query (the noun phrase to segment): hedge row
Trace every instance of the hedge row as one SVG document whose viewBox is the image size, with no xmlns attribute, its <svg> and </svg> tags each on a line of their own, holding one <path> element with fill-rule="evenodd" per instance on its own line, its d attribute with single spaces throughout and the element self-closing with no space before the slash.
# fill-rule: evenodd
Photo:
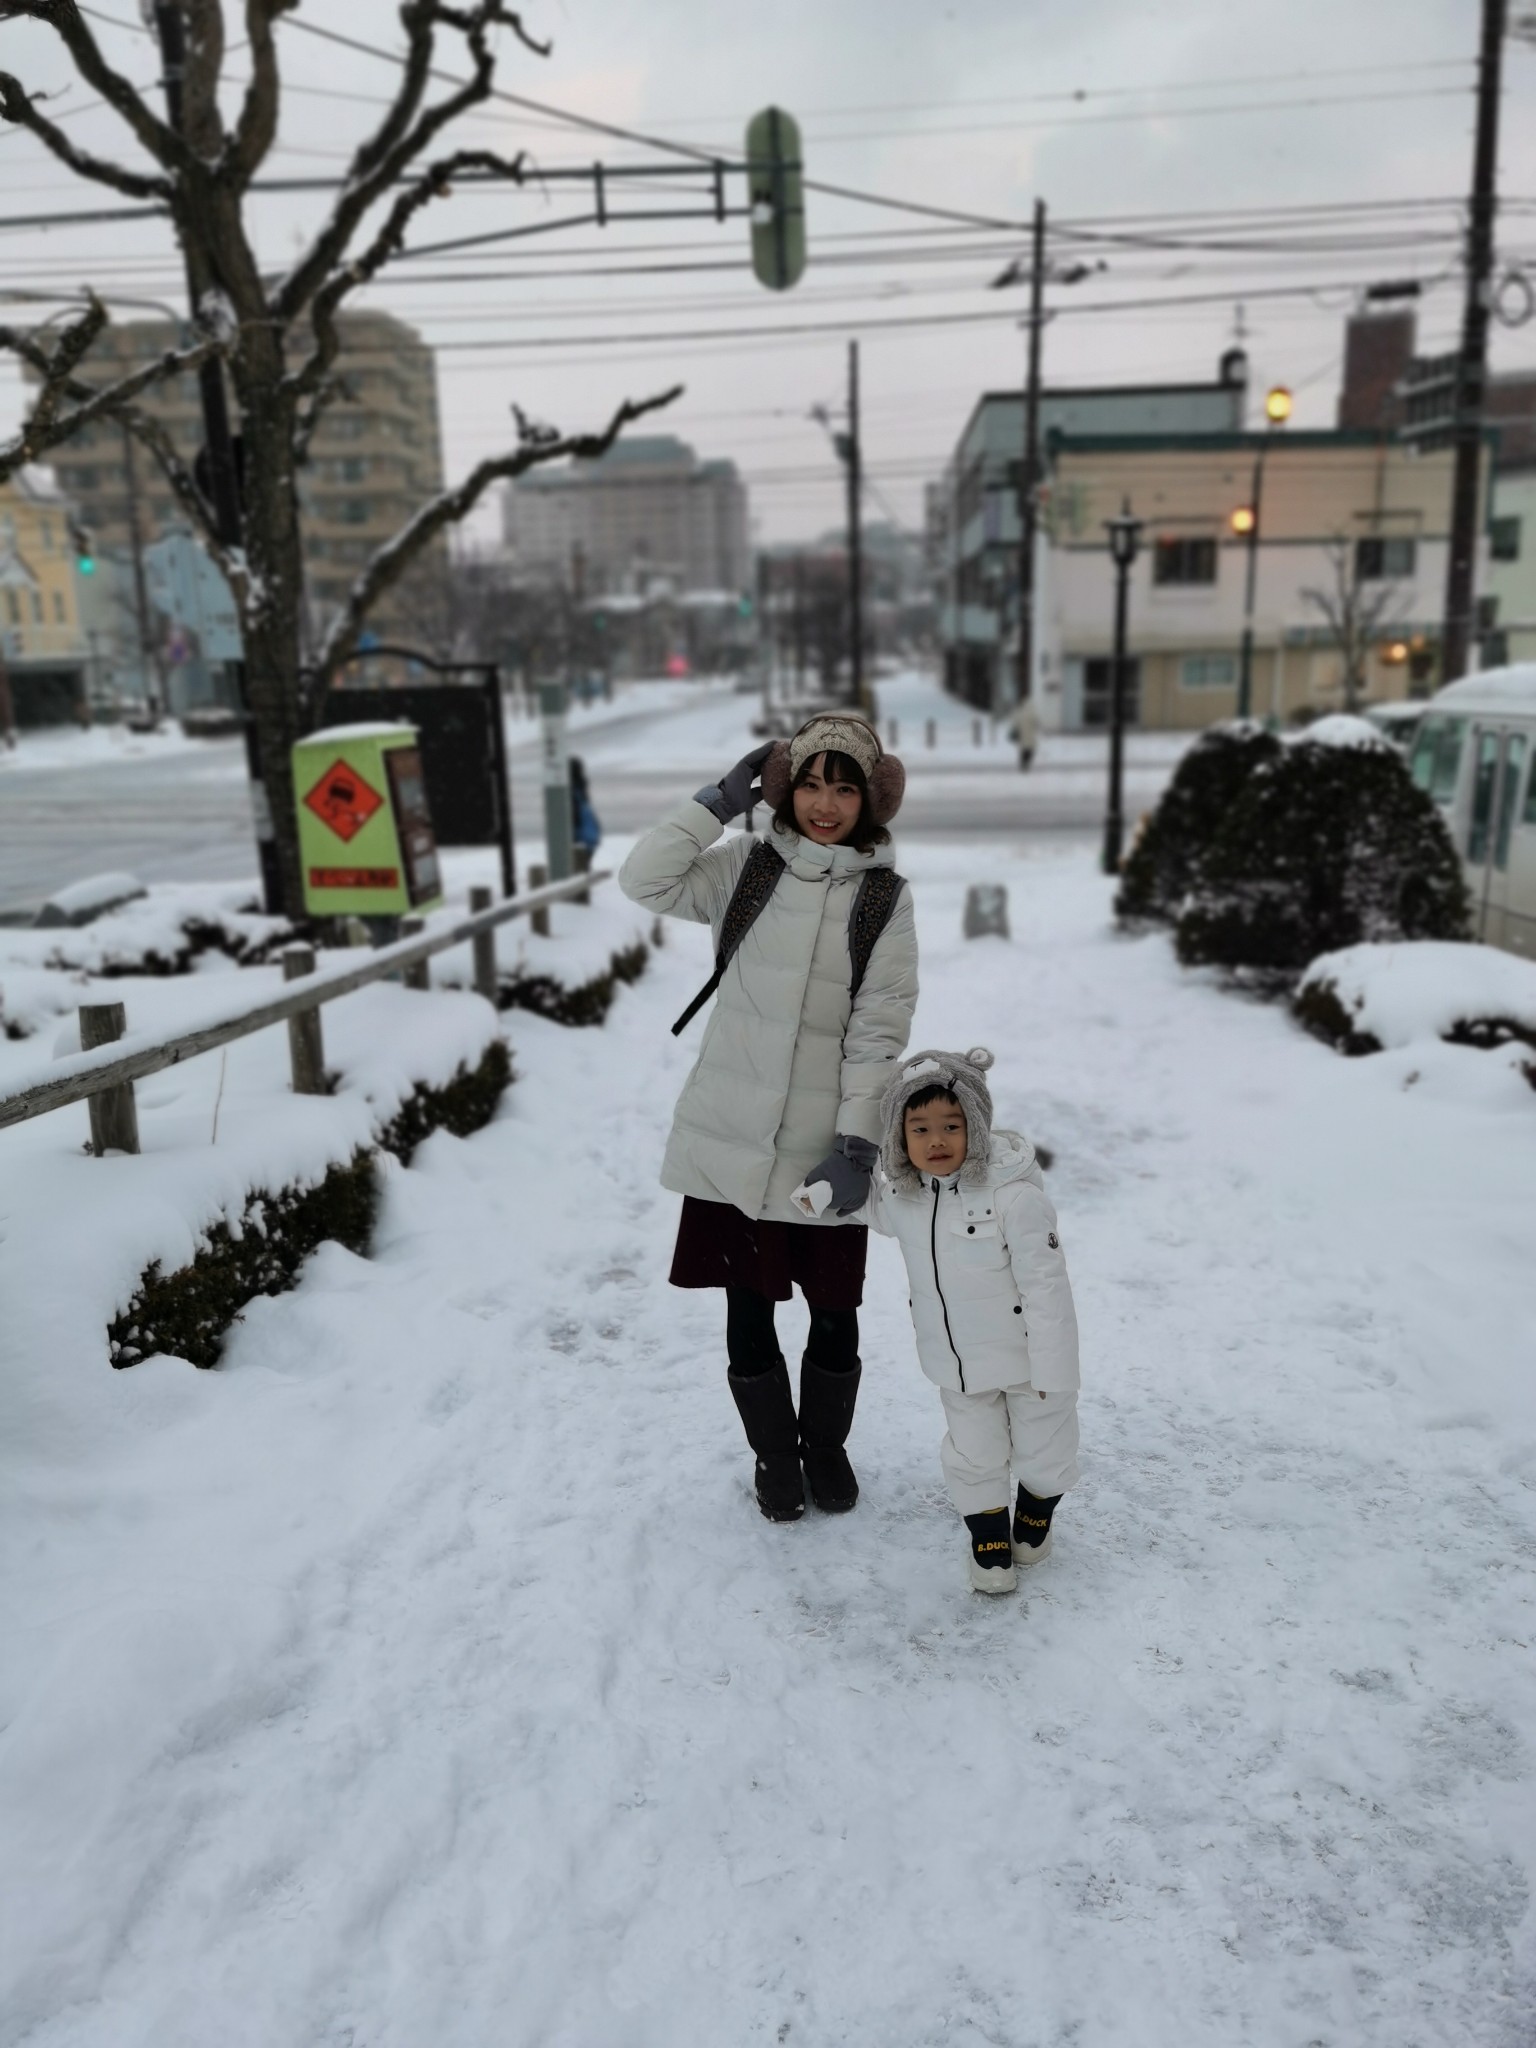
<svg viewBox="0 0 1536 2048">
<path fill-rule="evenodd" d="M 251 1194 L 238 1221 L 219 1220 L 210 1226 L 191 1263 L 167 1275 L 156 1261 L 147 1269 L 131 1301 L 108 1325 L 109 1360 L 118 1369 L 163 1352 L 207 1369 L 217 1365 L 227 1333 L 253 1298 L 278 1294 L 294 1287 L 305 1259 L 329 1238 L 362 1256 L 369 1250 L 378 1204 L 375 1152 L 360 1149 L 349 1162 L 333 1164 L 320 1182 Z M 497 1038 L 472 1070 L 465 1065 L 442 1087 L 418 1086 L 379 1135 L 376 1146 L 408 1163 L 419 1143 L 439 1129 L 465 1137 L 488 1124 L 513 1073 L 507 1046 Z"/>
<path fill-rule="evenodd" d="M 1461 866 L 1436 804 L 1413 783 L 1402 756 L 1385 744 L 1321 744 L 1303 738 L 1286 744 L 1248 723 L 1213 727 L 1186 755 L 1125 865 L 1115 911 L 1125 921 L 1153 918 L 1174 923 L 1180 960 L 1245 970 L 1284 985 L 1319 955 L 1365 941 L 1465 938 L 1470 911 Z"/>
</svg>

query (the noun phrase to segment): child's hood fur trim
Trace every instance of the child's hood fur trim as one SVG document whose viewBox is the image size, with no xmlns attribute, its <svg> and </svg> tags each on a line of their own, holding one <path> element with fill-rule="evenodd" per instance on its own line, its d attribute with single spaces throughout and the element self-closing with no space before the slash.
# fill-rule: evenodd
<svg viewBox="0 0 1536 2048">
<path fill-rule="evenodd" d="M 908 1156 L 904 1136 L 904 1113 L 910 1099 L 931 1086 L 941 1086 L 959 1103 L 967 1125 L 967 1157 L 958 1174 L 960 1185 L 976 1186 L 985 1181 L 991 1165 L 993 1105 L 985 1074 L 995 1062 L 992 1053 L 978 1046 L 963 1054 L 936 1050 L 916 1051 L 902 1058 L 883 1095 L 881 1161 L 890 1182 L 897 1189 L 914 1192 L 921 1184 L 921 1177 Z"/>
</svg>

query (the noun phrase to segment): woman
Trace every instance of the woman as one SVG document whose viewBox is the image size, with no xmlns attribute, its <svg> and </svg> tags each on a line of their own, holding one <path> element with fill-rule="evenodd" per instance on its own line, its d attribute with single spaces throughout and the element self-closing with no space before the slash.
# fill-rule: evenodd
<svg viewBox="0 0 1536 2048">
<path fill-rule="evenodd" d="M 725 1289 L 728 1381 L 756 1459 L 755 1494 L 766 1518 L 789 1522 L 804 1513 L 806 1481 L 817 1506 L 831 1513 L 853 1508 L 859 1490 L 845 1451 L 859 1383 L 858 1324 L 867 1230 L 844 1219 L 864 1201 L 879 1139 L 881 1093 L 906 1042 L 917 994 L 916 941 L 910 890 L 870 891 L 868 901 L 890 904 L 871 948 L 867 910 L 849 927 L 864 877 L 894 865 L 887 824 L 900 805 L 905 773 L 862 719 L 838 715 L 813 717 L 789 743 L 758 747 L 715 784 L 675 808 L 636 845 L 619 874 L 626 895 L 654 911 L 709 923 L 730 954 L 697 1059 L 679 1100 L 661 1174 L 663 1185 L 684 1196 L 671 1284 Z M 721 842 L 725 827 L 760 796 L 774 808 L 768 843 L 782 860 L 765 901 L 742 933 L 740 902 L 725 933 L 726 913 L 758 841 L 748 832 Z M 798 1284 L 812 1312 L 797 1413 L 774 1325 L 774 1302 L 789 1299 Z M 808 1177 L 830 1181 L 834 1195 L 821 1219 L 799 1218 L 788 1197 Z"/>
</svg>

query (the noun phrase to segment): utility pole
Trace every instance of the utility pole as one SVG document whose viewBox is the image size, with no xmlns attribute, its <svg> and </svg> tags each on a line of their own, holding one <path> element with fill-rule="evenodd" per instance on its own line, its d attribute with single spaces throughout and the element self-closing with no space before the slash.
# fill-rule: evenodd
<svg viewBox="0 0 1536 2048">
<path fill-rule="evenodd" d="M 859 342 L 855 340 L 849 343 L 848 390 L 848 444 L 846 457 L 850 632 L 850 672 L 853 700 L 857 708 L 865 708 L 862 532 L 861 525 L 862 467 L 859 374 Z"/>
<path fill-rule="evenodd" d="M 243 524 L 237 461 L 221 359 L 211 355 L 198 369 L 207 456 L 207 490 L 219 544 L 227 550 L 243 546 Z M 230 664 L 243 715 L 247 767 L 265 910 L 277 915 L 283 906 L 282 879 L 273 817 L 261 770 L 256 730 L 247 705 L 244 663 Z M 154 25 L 160 49 L 169 124 L 178 135 L 184 135 L 185 24 L 179 0 L 153 0 Z M 204 331 L 211 322 L 204 302 L 219 280 L 202 272 L 195 253 L 189 246 L 184 251 L 193 324 Z"/>
<path fill-rule="evenodd" d="M 144 543 L 141 496 L 134 439 L 129 427 L 123 426 L 122 436 L 134 602 L 142 677 L 151 712 L 157 720 L 167 707 L 164 671 L 150 610 L 144 564 Z"/>
<path fill-rule="evenodd" d="M 1017 698 L 1020 703 L 1032 696 L 1035 640 L 1035 553 L 1038 485 L 1040 476 L 1039 413 L 1045 265 L 1046 202 L 1037 199 L 1034 205 L 1027 362 L 1024 402 L 1024 444 L 1018 484 L 1018 507 L 1020 530 L 1019 585 L 1019 637 L 1017 661 Z"/>
<path fill-rule="evenodd" d="M 1455 681 L 1467 669 L 1475 626 L 1475 577 L 1480 508 L 1479 479 L 1486 380 L 1497 169 L 1498 124 L 1503 46 L 1507 23 L 1507 0 L 1483 0 L 1473 177 L 1469 205 L 1464 309 L 1456 386 L 1450 542 L 1442 635 L 1442 681 Z"/>
</svg>

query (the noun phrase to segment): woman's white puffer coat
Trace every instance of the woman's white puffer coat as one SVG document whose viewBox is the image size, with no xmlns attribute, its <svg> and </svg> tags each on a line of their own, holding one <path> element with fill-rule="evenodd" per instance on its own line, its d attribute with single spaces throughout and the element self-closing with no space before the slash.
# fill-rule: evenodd
<svg viewBox="0 0 1536 2048">
<path fill-rule="evenodd" d="M 730 1203 L 749 1217 L 790 1220 L 790 1193 L 828 1153 L 838 1132 L 880 1142 L 882 1093 L 906 1044 L 918 991 L 916 937 L 910 890 L 903 887 L 869 959 L 856 1004 L 852 1001 L 848 922 L 860 877 L 873 866 L 894 863 L 889 844 L 865 855 L 846 845 L 824 846 L 795 835 L 768 835 L 788 866 L 731 960 L 710 1011 L 697 1060 L 678 1102 L 660 1179 L 666 1188 L 704 1200 Z M 621 868 L 619 882 L 626 896 L 656 912 L 710 924 L 716 936 L 754 839 L 748 832 L 729 835 L 706 807 L 688 799 L 639 841 Z M 827 1214 L 821 1225 L 858 1221 Z"/>
<path fill-rule="evenodd" d="M 973 1393 L 1026 1384 L 1045 1394 L 1076 1391 L 1080 1386 L 1077 1321 L 1055 1215 L 1032 1146 L 1016 1132 L 995 1131 L 988 1172 L 972 1185 L 956 1174 L 940 1181 L 927 1176 L 910 1192 L 883 1182 L 860 1213 L 876 1230 L 897 1237 L 906 1263 L 920 1363 L 928 1377 L 941 1386 Z"/>
</svg>

